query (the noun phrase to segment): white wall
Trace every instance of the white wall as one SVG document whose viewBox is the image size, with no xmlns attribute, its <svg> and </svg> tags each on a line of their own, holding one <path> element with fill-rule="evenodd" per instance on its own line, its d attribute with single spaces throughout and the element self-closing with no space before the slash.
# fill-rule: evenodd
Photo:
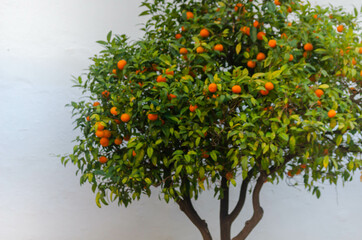
<svg viewBox="0 0 362 240">
<path fill-rule="evenodd" d="M 178 209 L 176 205 L 158 201 L 157 196 L 135 203 L 126 209 L 115 205 L 98 209 L 89 186 L 79 187 L 79 179 L 75 174 L 75 168 L 69 164 L 65 169 L 54 155 L 70 152 L 72 148 L 71 140 L 75 137 L 70 111 L 63 106 L 78 97 L 78 91 L 71 88 L 71 75 L 79 76 L 90 63 L 88 59 L 101 49 L 94 41 L 104 39 L 109 30 L 118 33 L 125 33 L 135 39 L 142 35 L 137 25 L 146 19 L 137 17 L 141 10 L 137 7 L 142 0 L 51 0 L 0 0 L 0 124 L 1 128 L 0 155 L 0 239 L 9 240 L 62 240 L 131 239 L 135 240 L 152 239 L 163 240 L 200 239 L 198 231 Z M 336 187 L 326 186 L 319 201 L 302 189 L 289 188 L 284 182 L 277 186 L 266 185 L 262 193 L 262 202 L 266 215 L 249 238 L 253 240 L 261 239 L 280 240 L 303 240 L 307 239 L 350 240 L 361 239 L 362 185 L 357 174 L 355 180 L 344 187 Z M 204 194 L 195 206 L 210 223 L 211 232 L 218 233 L 217 203 L 209 194 Z M 324 3 L 342 4 L 350 9 L 353 4 L 360 6 L 359 0 L 332 1 L 318 1 Z M 241 225 L 247 217 L 243 216 L 235 226 Z M 247 205 L 246 216 L 250 216 L 250 205 Z"/>
</svg>

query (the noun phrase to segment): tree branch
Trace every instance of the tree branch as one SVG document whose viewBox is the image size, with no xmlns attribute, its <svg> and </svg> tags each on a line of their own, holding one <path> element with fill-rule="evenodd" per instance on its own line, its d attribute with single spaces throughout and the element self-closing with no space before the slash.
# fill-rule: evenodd
<svg viewBox="0 0 362 240">
<path fill-rule="evenodd" d="M 231 213 L 229 214 L 228 219 L 231 223 L 234 222 L 234 221 L 240 213 L 244 205 L 246 197 L 247 189 L 248 186 L 250 181 L 250 177 L 249 177 L 251 173 L 248 173 L 248 177 L 247 178 L 243 180 L 240 191 L 238 201 L 235 207 Z"/>
<path fill-rule="evenodd" d="M 182 199 L 178 199 L 180 200 L 176 201 L 180 208 L 191 221 L 199 230 L 203 238 L 203 240 L 212 240 L 212 238 L 208 228 L 208 226 L 205 220 L 201 219 L 197 212 L 196 211 L 193 206 L 190 198 L 189 197 L 185 197 Z"/>
<path fill-rule="evenodd" d="M 255 185 L 252 197 L 253 208 L 254 212 L 252 217 L 247 221 L 246 222 L 244 227 L 240 233 L 235 237 L 234 236 L 233 240 L 244 240 L 251 232 L 259 222 L 263 216 L 264 211 L 263 210 L 260 204 L 260 192 L 265 180 L 266 180 L 267 176 L 264 172 L 262 172 L 257 181 L 256 185 Z"/>
<path fill-rule="evenodd" d="M 221 182 L 221 188 L 223 191 L 223 196 L 220 200 L 220 210 L 219 214 L 220 226 L 220 240 L 230 240 L 231 228 L 231 223 L 228 219 L 229 203 L 229 187 L 227 184 L 227 179 L 224 177 L 222 177 Z"/>
</svg>

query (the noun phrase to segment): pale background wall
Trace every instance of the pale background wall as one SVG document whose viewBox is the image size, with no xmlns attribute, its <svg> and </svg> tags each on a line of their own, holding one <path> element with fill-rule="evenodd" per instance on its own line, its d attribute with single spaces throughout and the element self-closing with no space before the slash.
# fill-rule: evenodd
<svg viewBox="0 0 362 240">
<path fill-rule="evenodd" d="M 114 205 L 98 209 L 89 186 L 79 187 L 79 178 L 75 176 L 75 169 L 71 164 L 65 169 L 54 155 L 70 152 L 72 148 L 71 140 L 75 137 L 69 110 L 63 106 L 78 97 L 77 90 L 71 88 L 71 75 L 79 76 L 90 63 L 88 59 L 101 49 L 94 41 L 104 39 L 108 31 L 112 30 L 116 33 L 125 33 L 135 39 L 141 37 L 138 24 L 146 19 L 137 17 L 141 10 L 137 7 L 142 0 L 51 0 L 0 0 L 0 130 L 0 239 L 9 240 L 63 240 L 130 239 L 137 240 L 150 239 L 161 240 L 200 239 L 198 231 L 178 209 L 176 205 L 158 201 L 157 196 L 133 204 L 127 209 Z M 266 215 L 249 238 L 253 240 L 263 239 L 276 240 L 303 240 L 307 239 L 350 240 L 361 239 L 362 185 L 357 174 L 355 180 L 344 187 L 325 186 L 322 197 L 318 200 L 303 190 L 287 187 L 285 183 L 275 186 L 267 184 L 263 190 L 261 199 Z M 218 232 L 217 202 L 205 193 L 195 206 L 209 222 L 211 230 L 214 234 Z M 353 4 L 360 6 L 359 0 L 329 1 L 317 1 L 321 4 L 341 4 L 350 9 Z M 240 219 L 237 225 L 241 226 L 245 219 L 250 216 L 250 204 L 244 217 Z"/>
</svg>

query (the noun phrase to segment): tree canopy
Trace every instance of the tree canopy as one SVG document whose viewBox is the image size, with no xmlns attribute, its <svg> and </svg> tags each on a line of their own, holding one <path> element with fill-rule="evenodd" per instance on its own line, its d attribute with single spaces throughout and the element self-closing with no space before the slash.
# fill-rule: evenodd
<svg viewBox="0 0 362 240">
<path fill-rule="evenodd" d="M 292 0 L 258 1 L 172 0 L 146 1 L 140 5 L 147 10 L 140 14 L 150 17 L 143 27 L 144 38 L 130 41 L 126 35 L 114 35 L 110 32 L 105 41 L 97 41 L 105 47 L 99 54 L 91 58 L 93 62 L 86 76 L 75 79 L 75 86 L 83 90 L 82 100 L 71 103 L 77 128 L 81 130 L 72 153 L 62 157 L 63 165 L 70 161 L 79 168 L 81 183 L 89 182 L 96 193 L 97 206 L 113 201 L 126 206 L 135 200 L 156 190 L 165 201 L 174 200 L 199 229 L 204 239 L 211 239 L 207 226 L 194 210 L 191 200 L 207 189 L 212 189 L 220 202 L 221 240 L 230 239 L 230 226 L 241 211 L 250 182 L 255 181 L 253 188 L 254 214 L 246 226 L 234 239 L 244 239 L 260 220 L 263 213 L 259 200 L 259 192 L 265 182 L 276 183 L 285 178 L 290 179 L 292 184 L 304 184 L 305 188 L 320 197 L 319 185 L 325 182 L 336 184 L 338 180 L 349 181 L 362 164 L 358 156 L 362 151 L 361 128 L 362 46 L 358 10 L 348 14 L 342 8 L 313 6 L 307 1 Z M 239 176 L 242 180 L 239 200 L 235 208 L 229 210 L 229 187 L 236 186 Z"/>
</svg>

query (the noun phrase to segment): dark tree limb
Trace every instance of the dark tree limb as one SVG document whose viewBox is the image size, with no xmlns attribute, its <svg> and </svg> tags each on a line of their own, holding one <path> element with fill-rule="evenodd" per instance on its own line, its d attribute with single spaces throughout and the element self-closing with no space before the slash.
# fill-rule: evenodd
<svg viewBox="0 0 362 240">
<path fill-rule="evenodd" d="M 205 220 L 201 219 L 200 217 L 194 208 L 190 198 L 188 197 L 184 197 L 183 199 L 179 199 L 177 202 L 180 208 L 191 221 L 199 230 L 203 238 L 203 240 L 212 240 L 212 237 L 209 231 L 208 226 Z"/>
<path fill-rule="evenodd" d="M 223 196 L 220 200 L 220 210 L 219 214 L 220 226 L 220 240 L 230 240 L 231 236 L 231 223 L 228 218 L 229 204 L 229 187 L 227 184 L 227 179 L 224 177 L 222 177 L 221 184 L 221 188 L 223 191 Z"/>
<path fill-rule="evenodd" d="M 247 178 L 243 180 L 240 191 L 238 201 L 235 207 L 231 213 L 229 214 L 228 219 L 231 223 L 234 222 L 234 221 L 240 213 L 244 205 L 247 193 L 247 188 L 249 184 L 250 180 L 250 174 L 252 173 L 249 173 Z"/>
<path fill-rule="evenodd" d="M 260 204 L 260 192 L 265 180 L 266 180 L 267 176 L 263 171 L 257 180 L 257 181 L 253 191 L 252 198 L 253 209 L 254 211 L 253 216 L 247 221 L 246 222 L 244 227 L 240 233 L 235 237 L 234 236 L 233 240 L 245 240 L 246 238 L 260 221 L 262 219 L 264 211 L 263 210 Z"/>
</svg>

